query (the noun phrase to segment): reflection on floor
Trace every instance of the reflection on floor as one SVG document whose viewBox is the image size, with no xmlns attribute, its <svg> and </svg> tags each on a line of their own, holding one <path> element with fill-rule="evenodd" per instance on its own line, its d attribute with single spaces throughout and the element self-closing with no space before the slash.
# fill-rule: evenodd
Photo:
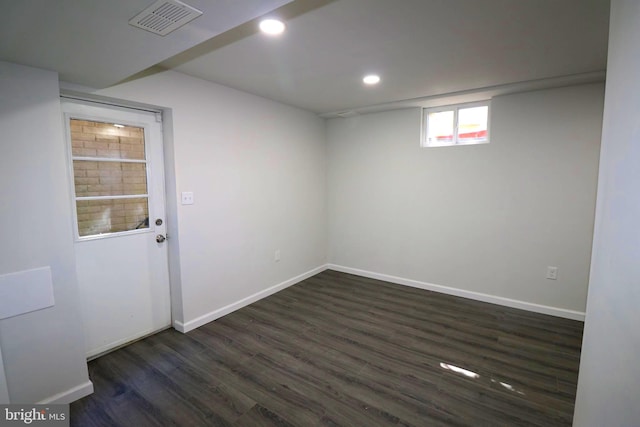
<svg viewBox="0 0 640 427">
<path fill-rule="evenodd" d="M 327 270 L 303 282 L 184 335 L 170 329 L 90 362 L 89 369 L 96 393 L 71 405 L 71 425 L 84 426 L 224 425 L 243 426 L 379 426 L 390 425 L 415 426 L 463 425 L 476 426 L 538 426 L 571 425 L 575 397 L 582 333 L 582 323 L 454 297 Z"/>
</svg>

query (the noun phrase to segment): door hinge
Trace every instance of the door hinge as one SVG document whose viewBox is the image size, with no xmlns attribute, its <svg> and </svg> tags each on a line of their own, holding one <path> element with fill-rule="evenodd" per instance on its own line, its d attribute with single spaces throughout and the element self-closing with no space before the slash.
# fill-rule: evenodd
<svg viewBox="0 0 640 427">
<path fill-rule="evenodd" d="M 157 123 L 162 123 L 162 112 L 156 112 L 155 115 L 155 119 Z"/>
</svg>

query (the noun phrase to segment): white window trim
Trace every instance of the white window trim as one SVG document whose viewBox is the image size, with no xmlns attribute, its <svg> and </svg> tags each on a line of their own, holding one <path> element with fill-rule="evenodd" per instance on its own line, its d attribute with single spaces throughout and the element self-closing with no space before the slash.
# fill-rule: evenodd
<svg viewBox="0 0 640 427">
<path fill-rule="evenodd" d="M 156 232 L 150 219 L 148 228 L 105 233 L 92 235 L 80 236 L 79 232 L 76 202 L 79 200 L 106 199 L 146 198 L 148 202 L 148 208 L 149 218 L 153 218 L 152 213 L 156 211 L 152 201 L 149 197 L 149 189 L 147 186 L 147 193 L 142 195 L 89 196 L 83 197 L 77 197 L 75 190 L 75 181 L 73 165 L 73 160 L 83 160 L 107 162 L 138 163 L 145 164 L 147 185 L 150 181 L 151 177 L 151 173 L 149 161 L 149 125 L 144 122 L 140 122 L 118 119 L 118 123 L 128 126 L 142 128 L 144 133 L 145 159 L 132 159 L 104 158 L 80 156 L 73 156 L 72 141 L 70 123 L 72 119 L 92 121 L 106 123 L 111 123 L 114 119 L 91 114 L 66 112 L 63 114 L 65 133 L 68 168 L 68 176 L 71 187 L 73 215 L 74 241 L 78 242 L 105 239 L 127 235 L 150 233 Z"/>
<path fill-rule="evenodd" d="M 491 117 L 491 99 L 487 100 L 465 103 L 461 103 L 427 108 L 423 108 L 423 111 L 421 119 L 421 131 L 420 146 L 424 148 L 435 148 L 489 144 L 491 133 L 490 129 Z M 458 142 L 458 113 L 460 109 L 484 106 L 488 107 L 487 116 L 487 137 L 486 141 L 479 142 L 475 141 L 469 142 Z M 454 140 L 451 144 L 432 145 L 428 144 L 427 139 L 428 113 L 441 112 L 444 111 L 454 111 Z"/>
</svg>

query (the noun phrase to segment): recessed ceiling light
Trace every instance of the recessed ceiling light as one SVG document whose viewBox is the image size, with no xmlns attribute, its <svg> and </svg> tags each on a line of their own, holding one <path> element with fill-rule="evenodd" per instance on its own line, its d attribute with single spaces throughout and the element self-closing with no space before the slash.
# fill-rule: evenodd
<svg viewBox="0 0 640 427">
<path fill-rule="evenodd" d="M 374 74 L 370 74 L 372 75 L 368 75 L 363 78 L 363 82 L 368 85 L 374 85 L 380 82 L 380 80 L 381 80 L 379 76 Z"/>
<path fill-rule="evenodd" d="M 259 27 L 262 32 L 269 35 L 278 35 L 284 32 L 285 28 L 285 24 L 281 21 L 276 19 L 265 19 L 260 22 Z"/>
</svg>

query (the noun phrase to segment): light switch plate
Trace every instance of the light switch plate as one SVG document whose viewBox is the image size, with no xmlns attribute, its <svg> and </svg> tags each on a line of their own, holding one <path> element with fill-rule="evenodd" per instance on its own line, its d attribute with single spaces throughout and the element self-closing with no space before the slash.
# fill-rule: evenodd
<svg viewBox="0 0 640 427">
<path fill-rule="evenodd" d="M 194 204 L 194 196 L 193 192 L 183 192 L 182 191 L 181 196 L 182 205 L 190 205 Z"/>
</svg>

